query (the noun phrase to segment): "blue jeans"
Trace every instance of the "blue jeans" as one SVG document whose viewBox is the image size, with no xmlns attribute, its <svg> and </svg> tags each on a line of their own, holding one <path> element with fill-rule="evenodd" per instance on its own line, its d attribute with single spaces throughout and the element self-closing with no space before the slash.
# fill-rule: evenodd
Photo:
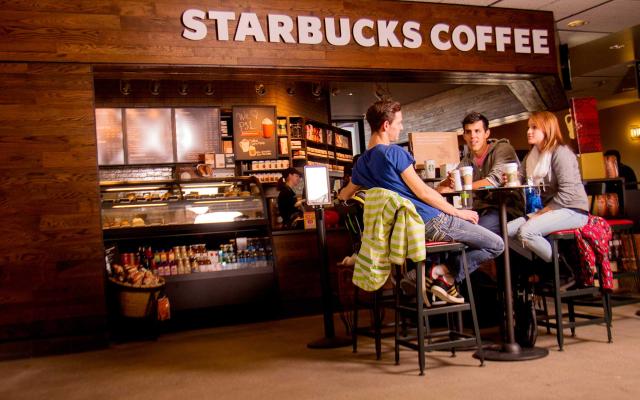
<svg viewBox="0 0 640 400">
<path fill-rule="evenodd" d="M 479 223 L 477 224 L 500 236 L 501 234 L 500 221 L 499 214 L 499 210 L 491 208 L 478 213 L 480 214 Z"/>
<path fill-rule="evenodd" d="M 429 241 L 455 241 L 466 244 L 468 248 L 466 252 L 468 267 L 470 273 L 476 270 L 482 262 L 495 258 L 501 254 L 504 250 L 504 244 L 502 238 L 496 234 L 480 226 L 467 221 L 447 214 L 442 213 L 433 218 L 425 224 L 425 238 Z M 458 256 L 451 272 L 457 282 L 462 281 L 465 277 L 461 262 Z"/>
<path fill-rule="evenodd" d="M 530 259 L 532 258 L 532 253 L 536 255 L 546 262 L 552 262 L 552 250 L 551 243 L 545 236 L 555 231 L 569 229 L 575 229 L 584 226 L 588 221 L 588 215 L 566 208 L 556 209 L 543 214 L 532 219 L 526 220 L 522 217 L 514 220 L 508 223 L 509 248 Z"/>
</svg>

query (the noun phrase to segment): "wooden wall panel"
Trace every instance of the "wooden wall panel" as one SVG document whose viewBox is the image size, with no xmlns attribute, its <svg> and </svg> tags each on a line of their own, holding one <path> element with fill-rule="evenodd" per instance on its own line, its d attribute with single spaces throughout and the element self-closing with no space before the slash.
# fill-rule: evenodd
<svg viewBox="0 0 640 400">
<path fill-rule="evenodd" d="M 0 64 L 0 80 L 2 87 L 0 98 L 0 184 L 0 218 L 3 222 L 0 228 L 0 266 L 0 353 L 12 341 L 28 339 L 55 340 L 68 336 L 94 338 L 97 345 L 104 336 L 106 321 L 104 290 L 104 265 L 97 179 L 97 168 L 93 102 L 93 76 L 90 66 L 58 64 Z M 20 349 L 22 356 L 37 351 L 35 346 Z M 4 88 L 21 95 L 10 96 Z"/>
<path fill-rule="evenodd" d="M 67 0 L 64 5 L 50 1 L 4 2 L 0 20 L 3 30 L 0 40 L 0 60 L 100 63 L 135 63 L 142 64 L 234 66 L 346 69 L 374 68 L 382 70 L 408 70 L 553 74 L 557 73 L 553 14 L 547 12 L 410 2 L 351 0 L 319 0 L 311 2 L 292 0 L 270 0 L 259 2 L 239 2 L 231 0 L 202 0 L 187 3 L 176 0 L 111 0 L 107 2 L 93 2 L 86 0 Z M 236 12 L 236 20 L 229 22 L 229 32 L 233 39 L 241 12 L 253 12 L 258 16 L 264 33 L 268 38 L 267 14 L 286 14 L 294 20 L 293 37 L 297 36 L 296 17 L 302 15 L 339 18 L 348 17 L 351 25 L 360 18 L 400 21 L 394 33 L 402 42 L 402 23 L 409 21 L 419 21 L 422 44 L 418 49 L 358 45 L 353 39 L 346 46 L 332 46 L 325 40 L 316 45 L 256 42 L 250 37 L 245 42 L 217 41 L 214 21 L 207 20 L 208 35 L 202 40 L 194 41 L 183 38 L 182 13 L 191 8 L 205 11 L 212 10 Z M 516 54 L 511 44 L 505 52 L 496 52 L 492 42 L 486 51 L 437 50 L 430 41 L 431 27 L 437 23 L 447 23 L 453 28 L 459 25 L 483 25 L 547 30 L 550 54 Z M 364 36 L 377 36 L 367 28 Z"/>
</svg>

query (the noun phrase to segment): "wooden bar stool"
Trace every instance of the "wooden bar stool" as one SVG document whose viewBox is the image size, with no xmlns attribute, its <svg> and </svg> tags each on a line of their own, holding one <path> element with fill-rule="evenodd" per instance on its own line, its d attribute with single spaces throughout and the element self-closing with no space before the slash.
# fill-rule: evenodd
<svg viewBox="0 0 640 400">
<path fill-rule="evenodd" d="M 608 342 L 612 342 L 610 309 L 609 304 L 609 293 L 595 286 L 591 287 L 561 290 L 560 285 L 560 264 L 559 241 L 564 240 L 575 240 L 574 229 L 553 232 L 547 236 L 552 245 L 553 274 L 553 284 L 551 288 L 541 286 L 537 293 L 543 297 L 544 312 L 539 321 L 539 325 L 556 329 L 556 333 L 559 350 L 563 352 L 564 336 L 563 328 L 569 327 L 573 336 L 575 336 L 575 328 L 581 326 L 605 323 L 606 327 Z M 601 307 L 603 312 L 602 317 L 575 312 L 575 305 L 579 302 L 579 305 Z M 546 305 L 546 297 L 554 298 L 555 315 L 549 315 Z M 568 303 L 568 322 L 563 322 L 562 302 Z M 586 298 L 596 298 L 601 296 L 601 305 L 579 301 Z M 601 266 L 597 264 L 598 281 L 603 282 Z M 583 320 L 576 322 L 576 317 Z"/>
<path fill-rule="evenodd" d="M 426 266 L 425 260 L 416 265 L 416 286 L 415 301 L 402 303 L 397 285 L 395 291 L 395 306 L 396 310 L 395 327 L 395 362 L 399 365 L 400 353 L 400 345 L 418 351 L 420 375 L 424 375 L 425 363 L 425 351 L 444 349 L 450 349 L 455 356 L 455 348 L 474 346 L 477 350 L 477 354 L 480 360 L 480 366 L 484 365 L 484 357 L 472 288 L 470 281 L 464 244 L 456 242 L 426 242 L 426 255 L 444 253 L 460 253 L 462 260 L 468 297 L 467 302 L 460 304 L 433 305 L 429 307 L 425 307 L 422 284 Z M 429 317 L 446 314 L 448 323 L 448 329 L 444 331 L 432 332 L 429 325 Z M 472 315 L 474 334 L 470 335 L 463 332 L 461 312 L 470 311 Z M 414 330 L 401 329 L 400 319 L 404 316 L 413 319 L 418 327 Z M 400 272 L 400 267 L 396 265 L 396 277 Z M 451 316 L 455 317 L 452 322 Z"/>
</svg>

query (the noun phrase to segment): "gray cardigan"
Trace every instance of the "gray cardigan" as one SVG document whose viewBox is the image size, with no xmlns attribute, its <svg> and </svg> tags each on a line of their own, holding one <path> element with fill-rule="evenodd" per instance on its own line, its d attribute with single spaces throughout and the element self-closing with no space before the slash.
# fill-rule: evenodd
<svg viewBox="0 0 640 400">
<path fill-rule="evenodd" d="M 544 179 L 545 188 L 541 194 L 541 198 L 544 206 L 548 206 L 552 209 L 569 208 L 578 209 L 589 212 L 589 207 L 587 197 L 582 181 L 576 156 L 568 146 L 561 145 L 556 147 L 552 154 L 550 172 Z M 526 161 L 529 155 L 527 155 L 521 165 L 522 175 L 526 178 Z"/>
</svg>

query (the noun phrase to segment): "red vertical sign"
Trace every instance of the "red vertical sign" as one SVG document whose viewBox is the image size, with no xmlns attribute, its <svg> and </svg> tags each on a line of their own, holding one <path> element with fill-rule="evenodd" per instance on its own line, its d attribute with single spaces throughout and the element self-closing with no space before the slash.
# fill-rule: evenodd
<svg viewBox="0 0 640 400">
<path fill-rule="evenodd" d="M 578 146 L 578 150 L 580 154 L 585 153 L 602 152 L 602 146 L 599 126 L 598 111 L 596 105 L 596 99 L 592 97 L 587 98 L 575 98 L 571 99 L 571 112 L 577 138 Z"/>
</svg>

